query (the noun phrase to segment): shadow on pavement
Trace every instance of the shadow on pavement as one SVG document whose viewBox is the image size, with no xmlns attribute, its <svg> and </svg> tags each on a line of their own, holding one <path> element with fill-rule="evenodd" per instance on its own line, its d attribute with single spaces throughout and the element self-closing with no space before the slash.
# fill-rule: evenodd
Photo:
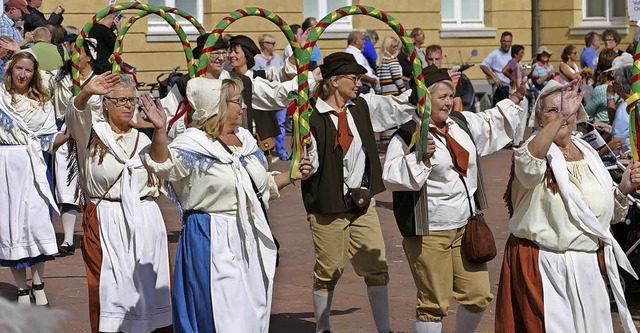
<svg viewBox="0 0 640 333">
<path fill-rule="evenodd" d="M 300 313 L 280 313 L 271 315 L 270 326 L 270 333 L 286 333 L 293 332 L 304 333 L 308 332 L 311 333 L 315 331 L 315 323 L 314 314 L 311 312 L 304 312 Z M 329 316 L 334 316 L 350 314 L 361 309 L 359 308 L 350 308 L 343 310 L 332 310 Z"/>
<path fill-rule="evenodd" d="M 376 199 L 376 207 L 388 210 L 393 210 L 393 203 L 379 200 Z"/>
<path fill-rule="evenodd" d="M 0 282 L 0 297 L 4 298 L 8 300 L 12 301 L 16 300 L 16 294 L 17 288 L 15 284 L 3 282 Z"/>
</svg>

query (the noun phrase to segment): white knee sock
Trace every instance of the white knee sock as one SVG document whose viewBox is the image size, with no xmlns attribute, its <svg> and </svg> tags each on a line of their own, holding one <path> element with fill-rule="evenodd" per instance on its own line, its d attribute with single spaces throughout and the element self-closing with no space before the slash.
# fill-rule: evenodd
<svg viewBox="0 0 640 333">
<path fill-rule="evenodd" d="M 388 290 L 387 286 L 372 286 L 367 288 L 367 291 L 372 313 L 376 327 L 378 333 L 387 333 L 391 331 L 390 325 L 389 310 Z"/>
<path fill-rule="evenodd" d="M 467 310 L 464 306 L 460 305 L 458 308 L 456 318 L 456 333 L 473 333 L 479 324 L 483 316 L 484 312 L 477 312 L 477 313 Z"/>
<path fill-rule="evenodd" d="M 442 331 L 442 322 L 440 321 L 428 322 L 417 320 L 416 321 L 416 332 L 419 333 L 441 333 Z"/>
<path fill-rule="evenodd" d="M 330 330 L 329 314 L 330 314 L 332 299 L 333 295 L 333 291 L 321 290 L 313 289 L 313 299 L 314 311 L 316 322 L 316 332 L 321 333 Z"/>
<path fill-rule="evenodd" d="M 69 245 L 73 245 L 73 239 L 74 231 L 75 227 L 76 217 L 79 213 L 77 206 L 69 205 L 64 205 L 62 211 L 61 218 L 64 234 L 64 239 L 63 243 L 65 243 Z"/>
<path fill-rule="evenodd" d="M 40 262 L 31 267 L 32 275 L 32 285 L 39 285 L 45 282 L 43 280 L 45 267 L 45 262 Z M 47 298 L 44 290 L 33 290 L 33 294 L 35 298 L 36 305 L 44 305 L 48 303 L 48 299 Z"/>
<path fill-rule="evenodd" d="M 22 269 L 11 268 L 11 272 L 16 282 L 19 291 L 20 290 L 24 290 L 29 289 L 28 285 L 27 284 L 26 269 L 22 268 Z M 24 305 L 30 305 L 30 298 L 28 297 L 19 297 L 18 299 L 18 303 Z"/>
</svg>

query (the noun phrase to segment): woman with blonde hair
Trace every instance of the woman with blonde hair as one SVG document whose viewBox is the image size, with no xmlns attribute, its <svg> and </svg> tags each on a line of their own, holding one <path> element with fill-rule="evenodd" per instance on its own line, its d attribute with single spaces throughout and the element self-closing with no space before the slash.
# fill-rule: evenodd
<svg viewBox="0 0 640 333">
<path fill-rule="evenodd" d="M 49 207 L 53 206 L 57 210 L 47 179 L 47 169 L 42 152 L 51 152 L 66 140 L 67 136 L 57 132 L 55 120 L 55 111 L 50 98 L 43 85 L 36 58 L 31 52 L 23 51 L 14 54 L 10 59 L 6 72 L 4 85 L 0 86 L 0 267 L 9 267 L 17 285 L 17 299 L 19 304 L 31 304 L 31 298 L 35 298 L 36 305 L 48 305 L 43 279 L 46 261 L 53 260 L 52 255 L 57 253 L 56 237 L 53 229 Z M 32 279 L 31 291 L 27 286 L 26 267 L 31 267 Z"/>
<path fill-rule="evenodd" d="M 378 78 L 380 83 L 382 95 L 391 95 L 395 96 L 399 95 L 406 90 L 402 76 L 402 68 L 398 61 L 397 56 L 401 47 L 398 38 L 388 36 L 383 39 L 378 60 L 378 66 L 376 70 L 376 75 Z"/>
<path fill-rule="evenodd" d="M 395 37 L 388 36 L 383 39 L 378 60 L 378 65 L 376 69 L 376 74 L 379 80 L 381 91 L 381 95 L 397 96 L 406 90 L 402 73 L 402 68 L 398 60 L 398 56 L 400 49 L 400 41 Z M 384 144 L 388 143 L 396 129 L 395 127 L 393 128 L 384 130 L 380 134 L 380 142 Z"/>
<path fill-rule="evenodd" d="M 254 58 L 255 64 L 252 69 L 255 70 L 265 70 L 270 67 L 279 67 L 284 66 L 284 62 L 280 56 L 280 55 L 274 52 L 276 43 L 276 39 L 272 35 L 268 34 L 264 34 L 259 37 L 259 41 L 260 53 L 255 55 Z"/>
<path fill-rule="evenodd" d="M 241 127 L 243 114 L 247 107 L 242 97 L 243 84 L 239 78 L 221 80 L 201 78 L 195 78 L 188 81 L 186 92 L 189 102 L 193 107 L 192 122 L 187 130 L 177 136 L 169 146 L 165 130 L 166 114 L 149 101 L 144 101 L 147 114 L 156 128 L 150 148 L 143 153 L 143 159 L 148 169 L 170 182 L 169 193 L 181 206 L 183 217 L 183 228 L 177 250 L 172 291 L 174 332 L 210 332 L 268 333 L 273 284 L 276 262 L 276 245 L 267 220 L 268 200 L 279 196 L 279 190 L 290 184 L 289 175 L 268 171 L 265 156 L 250 132 Z M 300 175 L 307 174 L 302 163 Z"/>
</svg>

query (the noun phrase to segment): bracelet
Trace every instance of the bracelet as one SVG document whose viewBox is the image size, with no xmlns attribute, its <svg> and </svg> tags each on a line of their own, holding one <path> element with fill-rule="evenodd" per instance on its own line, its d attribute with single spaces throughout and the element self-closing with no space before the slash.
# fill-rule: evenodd
<svg viewBox="0 0 640 333">
<path fill-rule="evenodd" d="M 607 101 L 611 101 L 615 99 L 615 97 L 611 95 L 607 95 Z"/>
<path fill-rule="evenodd" d="M 626 198 L 627 194 L 623 193 L 620 189 L 619 186 L 616 186 L 615 190 L 615 194 L 623 198 Z"/>
</svg>

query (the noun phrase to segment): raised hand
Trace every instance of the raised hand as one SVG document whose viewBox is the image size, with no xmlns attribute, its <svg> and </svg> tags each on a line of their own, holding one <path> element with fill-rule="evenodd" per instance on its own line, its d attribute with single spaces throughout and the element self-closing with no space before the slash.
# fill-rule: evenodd
<svg viewBox="0 0 640 333">
<path fill-rule="evenodd" d="M 10 38 L 3 38 L 1 39 L 0 40 L 0 47 L 6 49 L 10 51 L 16 52 L 20 51 L 20 47 L 18 43 L 14 40 Z"/>
<path fill-rule="evenodd" d="M 561 110 L 564 120 L 570 117 L 574 114 L 578 112 L 580 106 L 585 93 L 586 92 L 579 92 L 579 88 L 581 80 L 580 75 L 573 80 L 562 88 L 561 104 Z"/>
<path fill-rule="evenodd" d="M 317 83 L 323 80 L 320 67 L 316 67 L 312 72 L 312 74 Z"/>
<path fill-rule="evenodd" d="M 515 87 L 516 91 L 515 92 L 519 94 L 521 96 L 525 96 L 526 92 L 527 78 L 526 74 L 523 78 L 522 73 L 522 72 L 519 68 L 516 70 L 516 74 Z"/>
<path fill-rule="evenodd" d="M 82 90 L 92 95 L 104 95 L 113 91 L 120 82 L 120 74 L 106 72 L 100 75 L 94 76 L 82 89 Z"/>
<path fill-rule="evenodd" d="M 153 124 L 155 129 L 164 130 L 166 127 L 167 116 L 159 100 L 154 100 L 149 93 L 143 93 L 141 96 L 141 102 L 143 106 L 145 113 L 149 121 Z"/>
<path fill-rule="evenodd" d="M 308 38 L 310 34 L 313 29 L 313 27 L 310 27 L 301 34 L 294 37 L 296 37 L 296 40 L 299 44 L 302 49 L 306 43 Z"/>
</svg>

